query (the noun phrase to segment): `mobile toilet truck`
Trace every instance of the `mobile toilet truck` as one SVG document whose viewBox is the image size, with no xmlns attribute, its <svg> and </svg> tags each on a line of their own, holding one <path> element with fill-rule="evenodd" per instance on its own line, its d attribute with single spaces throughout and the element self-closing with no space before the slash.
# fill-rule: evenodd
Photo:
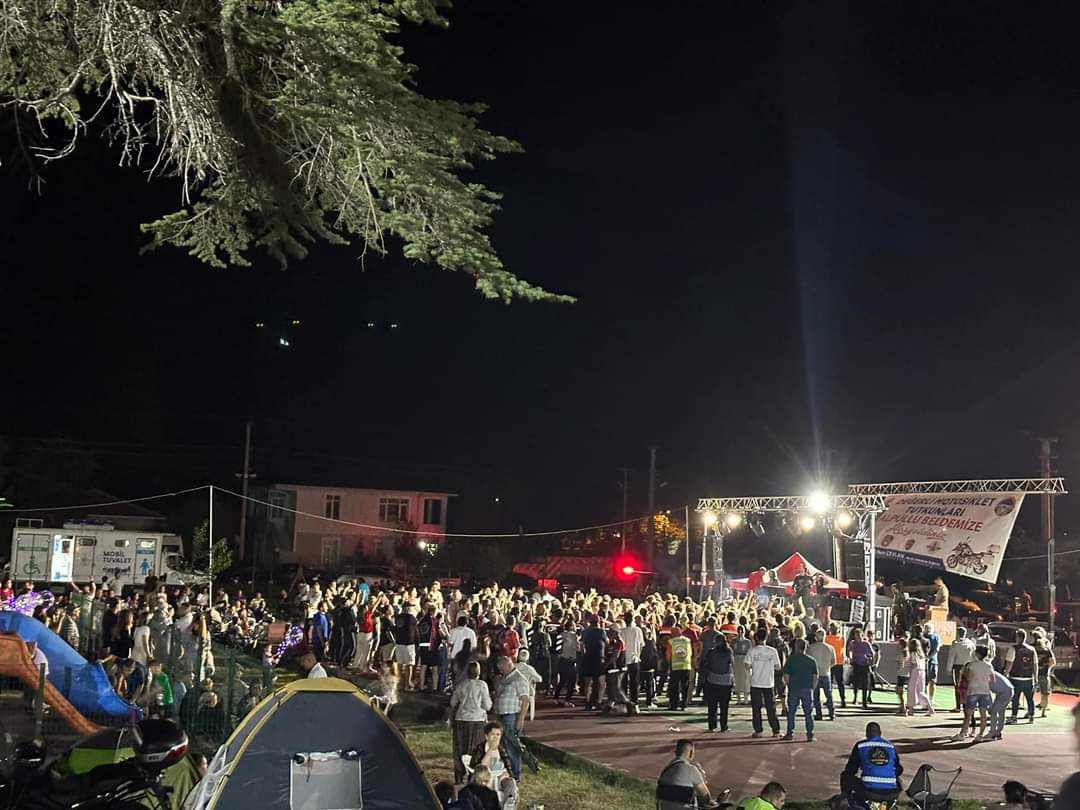
<svg viewBox="0 0 1080 810">
<path fill-rule="evenodd" d="M 206 576 L 180 571 L 183 560 L 183 545 L 180 535 L 139 531 L 116 530 L 111 525 L 66 523 L 60 528 L 34 527 L 17 527 L 13 530 L 10 575 L 15 581 L 28 580 L 49 584 L 102 582 L 103 577 L 118 587 L 143 585 L 147 576 L 156 576 L 170 583 L 192 583 L 205 581 Z"/>
</svg>

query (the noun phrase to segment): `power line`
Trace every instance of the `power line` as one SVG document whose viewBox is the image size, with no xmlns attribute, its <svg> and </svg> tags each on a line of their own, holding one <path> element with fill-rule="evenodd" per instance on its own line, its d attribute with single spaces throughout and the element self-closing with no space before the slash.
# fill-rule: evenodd
<svg viewBox="0 0 1080 810">
<path fill-rule="evenodd" d="M 1002 560 L 1004 562 L 1023 560 L 1044 559 L 1048 557 L 1048 554 L 1043 554 L 1039 555 L 1035 555 L 1015 557 L 1007 557 Z M 1080 553 L 1080 548 L 1063 551 L 1055 551 L 1055 556 Z"/>
<path fill-rule="evenodd" d="M 512 539 L 522 537 L 533 537 L 550 536 L 616 527 L 637 522 L 649 518 L 644 516 L 626 520 L 596 525 L 538 532 L 504 533 L 468 533 L 430 532 L 397 528 L 354 522 L 303 511 L 248 496 L 215 485 L 214 490 L 232 495 L 237 498 L 266 506 L 275 510 L 301 516 L 313 518 L 335 524 L 367 529 L 381 533 L 387 532 L 411 535 L 452 538 L 479 539 Z"/>
<path fill-rule="evenodd" d="M 149 496 L 98 503 L 63 506 L 35 507 L 16 507 L 3 509 L 3 514 L 21 512 L 67 511 L 72 510 L 94 508 L 135 503 L 178 496 L 206 489 L 210 486 L 205 484 L 186 489 Z"/>
</svg>

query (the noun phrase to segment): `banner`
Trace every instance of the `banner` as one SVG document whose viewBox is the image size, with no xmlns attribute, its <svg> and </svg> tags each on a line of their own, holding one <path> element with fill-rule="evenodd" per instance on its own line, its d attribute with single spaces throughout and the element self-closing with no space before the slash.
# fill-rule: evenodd
<svg viewBox="0 0 1080 810">
<path fill-rule="evenodd" d="M 888 496 L 886 500 L 887 509 L 876 518 L 875 547 L 878 557 L 904 560 L 991 583 L 996 582 L 1009 537 L 1024 498 L 1022 493 L 942 493 Z"/>
</svg>

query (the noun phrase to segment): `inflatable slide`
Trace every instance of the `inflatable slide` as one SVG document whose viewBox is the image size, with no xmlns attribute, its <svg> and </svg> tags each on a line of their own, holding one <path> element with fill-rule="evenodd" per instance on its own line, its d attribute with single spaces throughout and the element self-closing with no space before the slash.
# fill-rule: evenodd
<svg viewBox="0 0 1080 810">
<path fill-rule="evenodd" d="M 38 673 L 25 642 L 21 637 L 13 634 L 0 634 L 0 675 L 19 679 L 30 688 L 36 688 L 39 678 Z M 86 735 L 101 731 L 102 727 L 90 721 L 68 702 L 50 682 L 46 681 L 44 699 L 55 715 L 61 717 L 77 735 Z"/>
<path fill-rule="evenodd" d="M 102 715 L 123 719 L 131 718 L 134 710 L 141 717 L 141 712 L 130 705 L 115 692 L 101 664 L 87 662 L 79 653 L 38 620 L 14 611 L 0 611 L 0 632 L 15 633 L 25 641 L 34 641 L 46 657 L 49 665 L 48 682 L 83 715 Z"/>
</svg>

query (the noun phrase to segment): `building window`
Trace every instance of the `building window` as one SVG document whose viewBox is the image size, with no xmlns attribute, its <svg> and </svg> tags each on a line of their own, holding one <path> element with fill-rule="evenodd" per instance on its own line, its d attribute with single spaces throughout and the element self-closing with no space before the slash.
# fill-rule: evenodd
<svg viewBox="0 0 1080 810">
<path fill-rule="evenodd" d="M 441 525 L 442 521 L 442 503 L 441 499 L 433 499 L 429 498 L 424 500 L 424 523 L 428 525 Z"/>
<path fill-rule="evenodd" d="M 271 505 L 269 518 L 272 520 L 281 520 L 284 514 L 284 510 L 287 505 L 287 495 L 285 492 L 273 491 L 270 493 L 269 500 Z"/>
<path fill-rule="evenodd" d="M 408 521 L 408 499 L 390 498 L 380 498 L 379 505 L 379 520 L 383 522 L 398 522 L 403 523 Z"/>
<path fill-rule="evenodd" d="M 329 494 L 326 496 L 324 513 L 324 517 L 336 520 L 340 519 L 341 496 Z"/>
</svg>

